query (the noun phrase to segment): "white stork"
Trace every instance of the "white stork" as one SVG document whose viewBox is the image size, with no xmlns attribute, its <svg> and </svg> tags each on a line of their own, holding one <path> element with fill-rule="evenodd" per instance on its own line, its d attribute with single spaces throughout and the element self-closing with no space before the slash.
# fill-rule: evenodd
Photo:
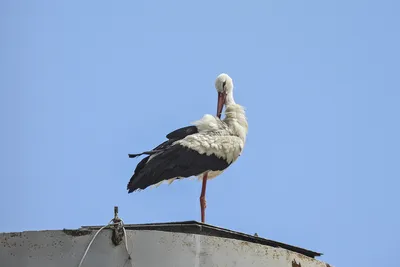
<svg viewBox="0 0 400 267">
<path fill-rule="evenodd" d="M 133 158 L 144 154 L 148 156 L 142 159 L 138 164 L 127 186 L 128 193 L 147 188 L 152 185 L 157 185 L 165 181 L 171 183 L 176 179 L 186 178 L 192 176 L 196 176 L 203 179 L 202 189 L 200 198 L 201 212 L 201 219 L 204 224 L 205 218 L 205 211 L 206 203 L 205 199 L 206 185 L 207 180 L 214 178 L 220 174 L 237 159 L 243 150 L 248 129 L 248 125 L 243 107 L 235 103 L 233 96 L 233 84 L 232 80 L 228 75 L 223 73 L 217 77 L 215 84 L 218 94 L 217 117 L 207 114 L 201 119 L 193 123 L 193 125 L 178 129 L 165 136 L 169 139 L 152 150 L 136 154 L 129 154 L 129 158 Z M 225 104 L 225 118 L 221 120 L 221 113 Z"/>
</svg>

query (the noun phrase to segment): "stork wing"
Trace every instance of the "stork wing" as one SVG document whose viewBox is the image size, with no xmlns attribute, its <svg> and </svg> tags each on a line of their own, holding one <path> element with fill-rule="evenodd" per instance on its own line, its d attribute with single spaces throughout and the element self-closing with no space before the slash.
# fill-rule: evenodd
<svg viewBox="0 0 400 267">
<path fill-rule="evenodd" d="M 211 155 L 201 154 L 195 150 L 183 146 L 179 144 L 174 144 L 163 150 L 156 155 L 144 158 L 138 165 L 127 186 L 128 194 L 138 189 L 144 189 L 152 185 L 154 185 L 165 180 L 195 176 L 207 171 L 221 171 L 227 168 L 230 164 L 225 160 L 220 158 L 215 155 Z"/>
</svg>

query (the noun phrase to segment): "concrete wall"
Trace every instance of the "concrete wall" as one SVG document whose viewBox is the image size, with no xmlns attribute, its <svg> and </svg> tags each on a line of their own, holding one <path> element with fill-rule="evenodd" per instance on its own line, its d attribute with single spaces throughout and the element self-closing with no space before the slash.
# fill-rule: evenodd
<svg viewBox="0 0 400 267">
<path fill-rule="evenodd" d="M 109 228 L 99 234 L 93 243 L 81 267 L 124 266 L 147 267 L 182 267 L 199 266 L 210 267 L 241 266 L 246 267 L 250 266 L 259 267 L 263 266 L 276 267 L 330 267 L 329 265 L 312 258 L 280 248 L 275 248 L 250 242 L 211 236 L 150 230 L 127 230 L 128 246 L 131 256 L 130 260 L 123 241 L 118 247 L 112 243 L 111 238 L 112 232 Z M 92 230 L 82 231 L 59 231 L 31 231 L 19 233 L 6 233 L 0 234 L 0 267 L 48 267 L 52 266 L 65 267 L 78 266 L 86 248 L 96 231 Z"/>
</svg>

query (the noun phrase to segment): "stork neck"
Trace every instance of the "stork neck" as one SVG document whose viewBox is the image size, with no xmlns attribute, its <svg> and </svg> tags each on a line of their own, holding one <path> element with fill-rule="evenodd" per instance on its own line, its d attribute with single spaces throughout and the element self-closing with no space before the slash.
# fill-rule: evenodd
<svg viewBox="0 0 400 267">
<path fill-rule="evenodd" d="M 225 117 L 223 121 L 224 121 L 230 130 L 233 134 L 239 137 L 244 141 L 245 141 L 248 129 L 248 125 L 247 120 L 245 114 L 244 108 L 238 104 L 234 103 L 233 97 L 230 97 L 230 101 L 229 104 L 227 103 L 225 111 Z"/>
<path fill-rule="evenodd" d="M 226 95 L 225 105 L 228 106 L 234 104 L 236 104 L 234 99 L 233 96 L 232 92 L 230 92 L 230 93 Z"/>
</svg>

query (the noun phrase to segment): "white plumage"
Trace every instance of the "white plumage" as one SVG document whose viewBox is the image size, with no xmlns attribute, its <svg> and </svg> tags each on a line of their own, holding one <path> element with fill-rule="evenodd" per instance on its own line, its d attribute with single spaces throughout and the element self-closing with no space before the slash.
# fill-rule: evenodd
<svg viewBox="0 0 400 267">
<path fill-rule="evenodd" d="M 183 146 L 196 151 L 200 154 L 205 154 L 209 156 L 213 154 L 219 158 L 223 159 L 229 164 L 233 163 L 240 155 L 244 147 L 248 130 L 248 125 L 244 109 L 241 105 L 235 103 L 233 96 L 233 83 L 231 78 L 226 74 L 222 74 L 217 77 L 216 86 L 217 91 L 220 92 L 226 91 L 226 103 L 225 118 L 222 120 L 215 116 L 207 114 L 203 116 L 203 118 L 193 123 L 197 127 L 199 131 L 198 133 L 186 136 L 184 139 L 176 141 L 174 144 L 179 144 Z M 212 172 L 208 170 L 205 172 L 209 172 L 208 179 L 214 178 L 223 172 Z M 195 176 L 201 176 L 204 172 Z M 227 81 L 224 87 L 224 81 Z"/>
</svg>

